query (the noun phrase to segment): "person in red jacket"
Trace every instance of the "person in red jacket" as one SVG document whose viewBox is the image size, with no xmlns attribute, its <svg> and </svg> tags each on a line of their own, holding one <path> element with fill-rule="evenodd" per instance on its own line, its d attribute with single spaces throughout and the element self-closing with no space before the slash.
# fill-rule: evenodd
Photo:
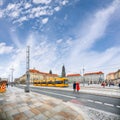
<svg viewBox="0 0 120 120">
<path fill-rule="evenodd" d="M 76 84 L 76 88 L 77 92 L 78 93 L 80 89 L 80 85 L 78 81 Z"/>
</svg>

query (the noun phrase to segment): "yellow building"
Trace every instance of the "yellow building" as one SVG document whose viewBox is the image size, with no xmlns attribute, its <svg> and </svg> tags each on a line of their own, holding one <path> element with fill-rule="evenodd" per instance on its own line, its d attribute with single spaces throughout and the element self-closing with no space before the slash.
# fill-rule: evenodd
<svg viewBox="0 0 120 120">
<path fill-rule="evenodd" d="M 120 83 L 120 70 L 119 68 L 117 72 L 115 72 L 115 82 L 116 84 Z"/>
<path fill-rule="evenodd" d="M 116 84 L 120 83 L 120 68 L 118 71 L 110 73 L 106 75 L 106 80 L 109 81 L 114 82 L 112 83 Z"/>
<path fill-rule="evenodd" d="M 106 80 L 109 81 L 114 81 L 115 80 L 115 76 L 116 72 L 112 72 L 106 75 Z"/>
<path fill-rule="evenodd" d="M 41 72 L 35 69 L 31 69 L 29 70 L 30 78 L 30 84 L 33 84 L 33 80 L 45 80 L 50 78 L 51 77 L 58 77 L 58 75 L 56 74 L 51 74 L 43 72 Z M 17 83 L 19 80 L 19 83 L 25 84 L 26 78 L 26 74 L 22 75 L 19 79 L 18 77 Z"/>
</svg>

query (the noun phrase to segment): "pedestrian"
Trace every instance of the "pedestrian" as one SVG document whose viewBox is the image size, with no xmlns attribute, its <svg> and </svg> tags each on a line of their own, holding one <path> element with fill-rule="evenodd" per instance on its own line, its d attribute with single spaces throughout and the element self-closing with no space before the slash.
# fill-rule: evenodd
<svg viewBox="0 0 120 120">
<path fill-rule="evenodd" d="M 79 93 L 80 87 L 79 81 L 78 83 L 77 81 L 76 86 L 77 93 Z"/>
<path fill-rule="evenodd" d="M 73 87 L 73 93 L 77 92 L 76 91 L 76 82 L 74 80 Z"/>
<path fill-rule="evenodd" d="M 8 83 L 6 83 L 7 88 L 8 87 Z"/>
<path fill-rule="evenodd" d="M 119 83 L 119 89 L 120 87 L 120 81 Z"/>
</svg>

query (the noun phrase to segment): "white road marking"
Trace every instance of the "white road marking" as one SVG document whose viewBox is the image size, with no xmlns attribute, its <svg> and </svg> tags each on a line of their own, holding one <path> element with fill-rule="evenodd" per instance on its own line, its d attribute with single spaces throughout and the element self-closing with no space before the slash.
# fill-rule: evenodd
<svg viewBox="0 0 120 120">
<path fill-rule="evenodd" d="M 75 99 L 76 97 L 65 95 L 52 92 L 45 91 L 39 90 L 37 90 L 45 93 L 53 94 L 66 97 L 73 98 Z M 35 88 L 35 90 L 36 90 L 36 89 Z"/>
<path fill-rule="evenodd" d="M 104 105 L 111 106 L 113 107 L 115 105 L 112 104 L 104 103 Z"/>
<path fill-rule="evenodd" d="M 120 108 L 120 106 L 116 105 L 118 106 L 115 107 Z"/>
<path fill-rule="evenodd" d="M 100 104 L 104 104 L 102 102 L 98 101 L 94 101 L 94 102 Z"/>
<path fill-rule="evenodd" d="M 89 99 L 86 101 L 93 102 L 95 101 Z"/>
</svg>

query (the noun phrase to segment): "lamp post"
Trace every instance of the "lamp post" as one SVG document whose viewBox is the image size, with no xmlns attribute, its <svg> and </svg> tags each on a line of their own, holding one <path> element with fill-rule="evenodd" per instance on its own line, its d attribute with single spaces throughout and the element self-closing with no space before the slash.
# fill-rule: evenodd
<svg viewBox="0 0 120 120">
<path fill-rule="evenodd" d="M 85 86 L 85 82 L 84 73 L 85 70 L 83 66 L 83 86 Z"/>
<path fill-rule="evenodd" d="M 29 56 L 30 52 L 29 54 L 30 46 L 27 46 L 26 55 L 26 83 L 25 92 L 30 92 L 29 83 L 30 85 L 30 80 L 29 67 L 30 61 Z"/>
<path fill-rule="evenodd" d="M 11 86 L 13 86 L 14 81 L 13 80 L 13 76 L 14 68 L 12 66 L 11 71 Z"/>
</svg>

